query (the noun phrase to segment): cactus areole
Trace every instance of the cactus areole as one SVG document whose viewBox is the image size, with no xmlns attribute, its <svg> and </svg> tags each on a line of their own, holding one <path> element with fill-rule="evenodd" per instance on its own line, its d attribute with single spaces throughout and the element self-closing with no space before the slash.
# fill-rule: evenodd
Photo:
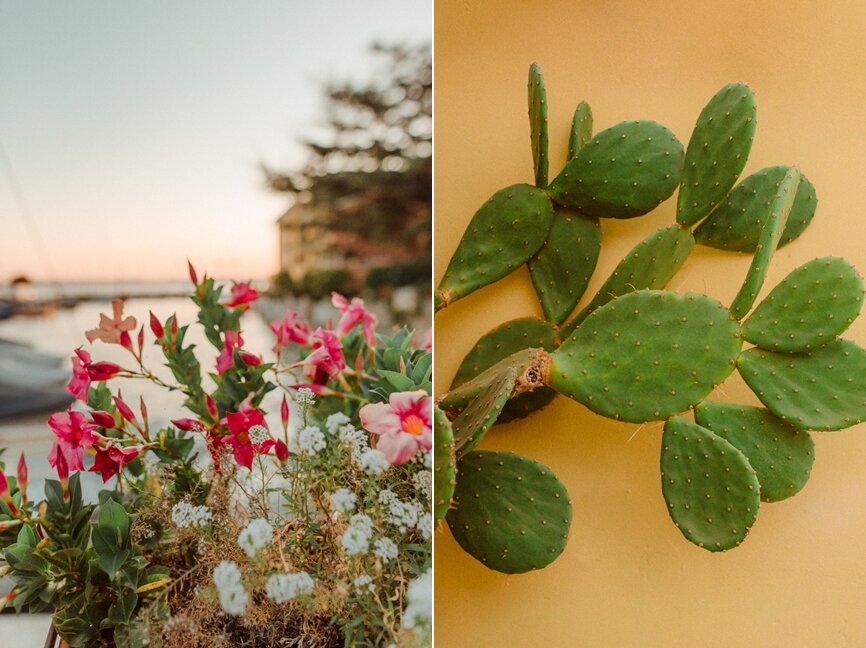
<svg viewBox="0 0 866 648">
<path fill-rule="evenodd" d="M 435 294 L 437 311 L 527 265 L 542 317 L 532 314 L 500 324 L 479 339 L 462 362 L 448 392 L 437 397 L 437 517 L 445 519 L 459 545 L 488 568 L 513 574 L 541 568 L 551 563 L 565 548 L 573 510 L 563 485 L 548 467 L 520 455 L 476 449 L 495 424 L 525 418 L 563 394 L 602 416 L 625 422 L 663 421 L 660 484 L 668 515 L 686 540 L 707 551 L 725 551 L 741 544 L 757 520 L 759 505 L 789 498 L 804 488 L 813 467 L 815 446 L 810 433 L 843 429 L 866 420 L 866 350 L 842 336 L 863 308 L 864 282 L 855 268 L 842 258 L 824 257 L 802 264 L 771 290 L 764 286 L 775 250 L 796 240 L 813 220 L 818 201 L 814 186 L 797 167 L 775 166 L 753 172 L 741 181 L 756 129 L 756 103 L 751 88 L 739 83 L 725 85 L 700 112 L 686 148 L 669 129 L 653 121 L 625 121 L 593 135 L 593 113 L 582 101 L 572 117 L 566 166 L 549 181 L 547 93 L 540 66 L 532 64 L 528 91 L 533 183 L 502 188 L 472 217 Z M 741 287 L 729 305 L 703 294 L 673 292 L 665 288 L 699 245 L 750 254 Z M 624 257 L 594 296 L 583 299 L 602 249 L 601 221 L 606 218 L 633 219 L 649 212 L 677 192 L 676 222 L 649 235 Z M 715 402 L 715 390 L 736 370 L 764 406 Z M 681 416 L 694 411 L 694 422 Z"/>
</svg>

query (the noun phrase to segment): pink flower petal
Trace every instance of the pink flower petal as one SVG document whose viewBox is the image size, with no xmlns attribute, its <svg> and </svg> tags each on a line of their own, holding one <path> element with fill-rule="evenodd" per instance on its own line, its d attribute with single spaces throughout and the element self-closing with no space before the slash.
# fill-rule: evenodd
<svg viewBox="0 0 866 648">
<path fill-rule="evenodd" d="M 376 449 L 383 453 L 391 465 L 399 465 L 407 462 L 416 454 L 418 447 L 416 439 L 413 435 L 402 433 L 397 434 L 389 434 L 380 436 L 376 445 Z"/>
<path fill-rule="evenodd" d="M 400 418 L 396 412 L 394 412 L 390 405 L 384 403 L 366 404 L 359 412 L 362 426 L 371 433 L 383 435 L 393 434 L 397 434 L 401 432 L 401 423 Z"/>
</svg>

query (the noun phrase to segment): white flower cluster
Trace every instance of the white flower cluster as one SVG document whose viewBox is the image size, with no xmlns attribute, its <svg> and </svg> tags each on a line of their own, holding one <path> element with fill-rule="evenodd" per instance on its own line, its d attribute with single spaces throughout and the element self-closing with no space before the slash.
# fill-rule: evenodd
<svg viewBox="0 0 866 648">
<path fill-rule="evenodd" d="M 326 420 L 326 430 L 332 435 L 337 435 L 341 427 L 351 423 L 350 418 L 342 412 L 338 412 L 328 416 Z"/>
<path fill-rule="evenodd" d="M 386 520 L 398 528 L 402 533 L 406 533 L 409 529 L 414 528 L 419 524 L 419 520 L 423 518 L 424 509 L 418 502 L 414 501 L 406 502 L 400 499 L 398 495 L 389 489 L 384 489 L 379 494 L 379 503 L 389 507 L 385 515 Z"/>
<path fill-rule="evenodd" d="M 172 508 L 171 513 L 171 521 L 179 528 L 189 528 L 187 527 L 200 528 L 212 520 L 212 514 L 207 506 L 197 506 L 185 501 L 177 502 Z"/>
<path fill-rule="evenodd" d="M 360 591 L 366 590 L 372 593 L 375 591 L 375 587 L 372 582 L 373 580 L 370 576 L 365 574 L 358 577 L 354 579 L 353 583 L 356 589 Z"/>
<path fill-rule="evenodd" d="M 359 430 L 348 424 L 344 424 L 338 428 L 338 435 L 341 442 L 349 446 L 353 463 L 358 464 L 363 454 L 370 449 L 366 435 L 363 431 Z"/>
<path fill-rule="evenodd" d="M 262 425 L 252 425 L 248 431 L 249 439 L 252 444 L 258 445 L 267 441 L 270 437 L 269 431 Z"/>
<path fill-rule="evenodd" d="M 311 455 L 315 455 L 326 447 L 326 441 L 323 433 L 317 426 L 308 426 L 299 432 L 298 441 L 300 449 L 306 454 Z"/>
<path fill-rule="evenodd" d="M 347 488 L 340 488 L 330 495 L 331 499 L 335 509 L 344 514 L 351 512 L 355 507 L 357 498 L 354 492 Z"/>
<path fill-rule="evenodd" d="M 349 525 L 343 534 L 341 543 L 345 551 L 350 555 L 354 555 L 366 553 L 369 549 L 369 544 L 372 536 L 373 526 L 371 518 L 364 514 L 355 514 L 350 519 Z"/>
<path fill-rule="evenodd" d="M 315 395 L 311 388 L 304 387 L 297 390 L 295 397 L 296 403 L 301 406 L 311 406 L 315 404 Z"/>
<path fill-rule="evenodd" d="M 268 597 L 278 604 L 291 600 L 303 595 L 310 595 L 313 589 L 314 582 L 310 575 L 305 572 L 282 574 L 274 574 L 269 577 L 266 583 L 266 593 Z"/>
<path fill-rule="evenodd" d="M 429 540 L 433 532 L 433 519 L 430 513 L 420 515 L 416 526 L 425 540 Z"/>
<path fill-rule="evenodd" d="M 254 519 L 241 531 L 238 537 L 238 544 L 250 558 L 255 557 L 259 551 L 271 542 L 273 535 L 273 528 L 267 520 L 261 519 Z"/>
<path fill-rule="evenodd" d="M 410 629 L 414 628 L 423 631 L 430 623 L 432 619 L 432 603 L 433 587 L 431 570 L 428 569 L 425 573 L 409 583 L 406 595 L 407 605 L 403 614 L 403 627 Z"/>
<path fill-rule="evenodd" d="M 384 454 L 378 450 L 371 449 L 364 452 L 360 457 L 358 462 L 359 466 L 367 475 L 375 477 L 381 476 L 391 466 Z"/>
<path fill-rule="evenodd" d="M 221 561 L 213 571 L 212 577 L 218 592 L 221 606 L 226 613 L 237 616 L 242 615 L 249 601 L 249 597 L 241 581 L 241 574 L 236 563 L 228 561 Z"/>
<path fill-rule="evenodd" d="M 424 466 L 428 470 L 432 470 L 433 461 L 433 457 L 432 452 L 426 452 L 423 457 Z"/>
<path fill-rule="evenodd" d="M 432 472 L 428 470 L 423 470 L 413 474 L 413 482 L 417 490 L 423 495 L 423 499 L 428 502 L 431 500 L 432 494 Z"/>
<path fill-rule="evenodd" d="M 397 559 L 398 555 L 398 547 L 392 540 L 386 537 L 382 537 L 374 541 L 374 553 L 384 562 L 389 562 Z"/>
</svg>

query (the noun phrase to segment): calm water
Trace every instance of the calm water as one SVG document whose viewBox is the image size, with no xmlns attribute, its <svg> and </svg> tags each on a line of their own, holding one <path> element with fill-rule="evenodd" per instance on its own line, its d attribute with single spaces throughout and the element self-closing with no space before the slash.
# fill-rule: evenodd
<svg viewBox="0 0 866 648">
<path fill-rule="evenodd" d="M 90 345 L 84 337 L 84 331 L 97 326 L 100 312 L 110 313 L 110 304 L 106 302 L 88 302 L 46 317 L 20 318 L 0 321 L 0 338 L 28 344 L 38 350 L 63 357 L 71 375 L 71 357 L 75 348 L 82 346 L 91 353 L 94 360 L 108 360 L 131 368 L 135 364 L 131 355 L 118 345 L 107 345 L 97 341 Z M 14 466 L 21 451 L 26 453 L 34 493 L 42 493 L 42 479 L 55 474 L 47 462 L 47 455 L 54 436 L 47 424 L 48 413 L 30 418 L 0 422 L 0 447 L 7 448 L 4 457 L 7 463 Z M 206 375 L 212 369 L 217 353 L 209 344 L 195 321 L 197 313 L 195 305 L 187 298 L 165 298 L 161 299 L 128 299 L 123 314 L 136 316 L 139 325 L 148 322 L 148 310 L 152 310 L 162 321 L 175 312 L 180 324 L 192 324 L 185 341 L 196 343 L 205 385 L 213 385 Z M 190 415 L 182 407 L 183 395 L 178 392 L 168 392 L 147 381 L 126 379 L 109 382 L 113 390 L 120 386 L 125 401 L 137 411 L 138 397 L 143 397 L 147 406 L 151 429 L 157 429 L 171 419 Z M 273 336 L 264 318 L 254 312 L 247 312 L 242 321 L 245 348 L 263 356 L 267 361 L 272 359 Z M 166 381 L 173 382 L 170 372 L 163 365 L 159 347 L 150 345 L 154 336 L 146 325 L 145 365 Z M 276 391 L 268 395 L 263 407 L 270 412 L 269 421 L 273 429 L 279 429 L 279 396 Z M 93 474 L 90 489 L 99 489 L 99 477 Z"/>
</svg>

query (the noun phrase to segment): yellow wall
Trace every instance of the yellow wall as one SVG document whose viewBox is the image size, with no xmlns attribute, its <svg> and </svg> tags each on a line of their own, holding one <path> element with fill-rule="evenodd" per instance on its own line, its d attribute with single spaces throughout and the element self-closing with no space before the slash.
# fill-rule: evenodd
<svg viewBox="0 0 866 648">
<path fill-rule="evenodd" d="M 816 256 L 842 255 L 866 270 L 866 2 L 760 2 L 562 1 L 558 2 L 437 0 L 435 22 L 435 261 L 438 281 L 472 213 L 496 190 L 512 183 L 532 181 L 525 87 L 528 64 L 538 61 L 548 84 L 552 178 L 563 163 L 572 109 L 584 98 L 592 105 L 598 130 L 625 119 L 655 119 L 668 126 L 686 143 L 699 110 L 718 88 L 729 81 L 748 81 L 758 96 L 758 129 L 746 174 L 768 165 L 797 163 L 816 186 L 820 203 L 814 223 L 800 240 L 777 253 L 767 286 L 774 285 L 795 267 Z M 757 522 L 742 547 L 722 554 L 709 554 L 685 541 L 668 517 L 661 494 L 658 461 L 661 426 L 620 424 L 592 414 L 563 397 L 547 410 L 523 422 L 496 428 L 481 447 L 523 453 L 551 466 L 567 486 L 574 504 L 574 520 L 567 548 L 559 560 L 544 571 L 511 577 L 489 571 L 460 550 L 445 528 L 436 535 L 436 646 L 866 646 L 866 425 L 835 433 L 814 434 L 817 456 L 810 481 L 800 495 L 780 503 L 762 505 Z M 445 390 L 461 359 L 480 335 L 506 319 L 539 313 L 525 269 L 453 305 L 436 317 L 436 388 Z M 699 247 L 670 287 L 703 291 L 729 304 L 748 266 L 749 258 Z M 674 221 L 674 198 L 643 219 L 603 223 L 604 248 L 589 290 L 591 295 L 628 249 L 648 232 Z M 728 401 L 758 403 L 737 375 L 719 390 Z M 845 335 L 866 346 L 866 315 Z"/>
</svg>

